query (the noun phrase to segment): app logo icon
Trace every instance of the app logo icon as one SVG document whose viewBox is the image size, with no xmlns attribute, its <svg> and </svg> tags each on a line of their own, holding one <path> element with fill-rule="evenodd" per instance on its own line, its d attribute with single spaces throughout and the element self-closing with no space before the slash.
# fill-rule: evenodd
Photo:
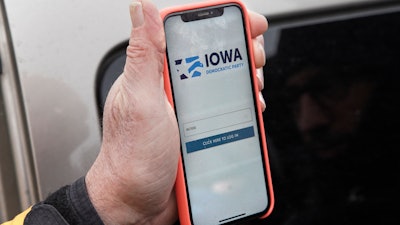
<svg viewBox="0 0 400 225">
<path fill-rule="evenodd" d="M 200 77 L 202 73 L 199 70 L 199 68 L 203 68 L 203 63 L 200 62 L 200 57 L 198 56 L 194 56 L 186 58 L 183 60 L 181 59 L 175 60 L 175 64 L 178 68 L 177 67 L 177 72 L 180 73 L 180 80 L 187 79 L 190 77 L 194 78 L 195 77 Z M 180 69 L 183 63 L 184 60 L 187 69 L 183 70 L 186 72 L 181 73 L 181 71 Z"/>
</svg>

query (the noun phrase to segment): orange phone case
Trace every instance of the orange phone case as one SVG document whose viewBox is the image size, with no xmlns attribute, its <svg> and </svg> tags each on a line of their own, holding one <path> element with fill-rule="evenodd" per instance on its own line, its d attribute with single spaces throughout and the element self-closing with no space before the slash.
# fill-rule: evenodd
<svg viewBox="0 0 400 225">
<path fill-rule="evenodd" d="M 266 176 L 268 181 L 267 186 L 268 191 L 269 203 L 266 213 L 261 216 L 262 219 L 268 217 L 271 213 L 273 209 L 275 200 L 274 199 L 270 168 L 264 126 L 262 112 L 259 99 L 259 89 L 257 84 L 256 69 L 254 61 L 253 46 L 251 42 L 252 38 L 251 37 L 249 17 L 245 5 L 239 0 L 215 0 L 211 1 L 208 1 L 172 7 L 161 10 L 160 14 L 163 21 L 169 15 L 173 13 L 196 9 L 214 6 L 230 4 L 231 3 L 239 5 L 242 9 L 244 16 L 244 21 L 246 28 L 246 34 L 248 42 L 249 58 L 252 70 L 252 76 L 254 95 L 257 99 L 257 115 L 259 122 L 260 134 L 264 155 Z M 191 225 L 190 211 L 187 196 L 187 191 L 183 167 L 182 154 L 178 164 L 178 169 L 175 187 L 178 208 L 179 214 L 180 224 L 185 225 Z M 164 86 L 166 94 L 171 105 L 174 108 L 173 96 L 171 86 L 167 57 L 165 54 L 164 61 Z"/>
</svg>

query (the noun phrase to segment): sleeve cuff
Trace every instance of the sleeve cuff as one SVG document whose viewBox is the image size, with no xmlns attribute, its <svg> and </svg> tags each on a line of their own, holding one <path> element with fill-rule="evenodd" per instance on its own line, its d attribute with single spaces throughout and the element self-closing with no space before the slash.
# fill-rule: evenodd
<svg viewBox="0 0 400 225">
<path fill-rule="evenodd" d="M 85 181 L 85 177 L 82 177 L 72 184 L 69 193 L 70 200 L 72 204 L 71 204 L 74 210 L 78 216 L 78 224 L 97 225 L 104 225 L 96 210 L 92 204 L 88 194 Z"/>
<path fill-rule="evenodd" d="M 56 220 L 59 221 L 65 220 L 68 224 L 81 225 L 103 225 L 103 223 L 96 211 L 89 198 L 87 191 L 84 177 L 83 176 L 71 185 L 62 187 L 57 191 L 49 196 L 46 200 L 33 206 L 25 221 L 26 222 L 34 217 L 35 221 L 42 222 L 46 221 L 51 217 Z M 35 224 L 33 223 L 25 223 L 28 224 Z"/>
</svg>

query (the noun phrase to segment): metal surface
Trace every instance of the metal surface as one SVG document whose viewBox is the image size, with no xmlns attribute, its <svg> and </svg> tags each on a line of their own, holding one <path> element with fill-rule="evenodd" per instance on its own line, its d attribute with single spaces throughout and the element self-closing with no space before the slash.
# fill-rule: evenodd
<svg viewBox="0 0 400 225">
<path fill-rule="evenodd" d="M 41 200 L 53 191 L 85 174 L 95 158 L 99 150 L 101 142 L 99 121 L 94 88 L 96 72 L 102 59 L 107 52 L 118 44 L 127 40 L 130 32 L 130 21 L 128 7 L 130 0 L 116 1 L 99 0 L 95 1 L 63 0 L 54 1 L 50 0 L 34 0 L 30 1 L 16 0 L 4 0 L 8 17 L 18 73 L 23 95 L 23 105 L 26 110 L 27 130 L 29 137 L 34 165 L 35 178 L 37 182 L 38 196 Z M 348 0 L 324 1 L 307 0 L 299 1 L 294 0 L 276 1 L 249 1 L 245 1 L 250 9 L 268 15 L 320 8 L 329 7 L 340 4 L 348 4 L 361 1 Z M 193 1 L 165 1 L 157 0 L 156 3 L 159 8 Z M 30 160 L 20 160 L 20 165 L 25 163 L 30 164 Z M 31 189 L 29 184 L 20 184 L 25 187 Z M 20 157 L 27 156 L 21 153 Z M 3 90 L 9 92 L 14 90 Z"/>
<path fill-rule="evenodd" d="M 109 15 L 122 14 L 128 10 L 124 7 L 120 7 L 107 1 L 97 2 L 65 1 L 27 1 L 6 1 L 6 6 L 10 25 L 27 116 L 28 125 L 35 165 L 36 175 L 38 181 L 39 197 L 42 199 L 62 185 L 70 183 L 85 173 L 98 153 L 100 143 L 99 126 L 93 92 L 94 80 L 99 61 L 108 49 L 118 43 L 129 35 L 129 14 L 124 15 L 122 23 Z"/>
<path fill-rule="evenodd" d="M 29 146 L 29 139 L 27 134 L 26 123 L 19 82 L 16 71 L 16 68 L 12 48 L 8 25 L 3 3 L 1 0 L 0 5 L 0 52 L 2 63 L 2 72 L 0 78 L 0 144 L 1 148 L 0 153 L 0 208 L 1 212 L 0 217 L 0 221 L 11 218 L 22 209 L 26 208 L 33 203 L 37 201 L 36 179 L 33 171 L 32 152 Z"/>
<path fill-rule="evenodd" d="M 4 104 L 1 85 L 3 84 L 0 78 L 0 149 L 1 147 L 0 154 L 0 221 L 3 221 L 18 213 L 21 207 L 20 206 L 18 191 L 17 186 L 16 177 L 13 160 L 11 152 L 11 147 L 10 138 L 8 134 L 7 118 L 6 117 Z"/>
</svg>

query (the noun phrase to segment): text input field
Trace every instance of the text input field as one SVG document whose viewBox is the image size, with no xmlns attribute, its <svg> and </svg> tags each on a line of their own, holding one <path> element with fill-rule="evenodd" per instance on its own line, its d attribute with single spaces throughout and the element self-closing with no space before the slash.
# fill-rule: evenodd
<svg viewBox="0 0 400 225">
<path fill-rule="evenodd" d="M 185 136 L 190 136 L 204 133 L 224 128 L 252 121 L 252 117 L 250 109 L 246 108 L 241 110 L 230 112 L 207 118 L 194 121 L 184 124 L 184 132 Z"/>
</svg>

